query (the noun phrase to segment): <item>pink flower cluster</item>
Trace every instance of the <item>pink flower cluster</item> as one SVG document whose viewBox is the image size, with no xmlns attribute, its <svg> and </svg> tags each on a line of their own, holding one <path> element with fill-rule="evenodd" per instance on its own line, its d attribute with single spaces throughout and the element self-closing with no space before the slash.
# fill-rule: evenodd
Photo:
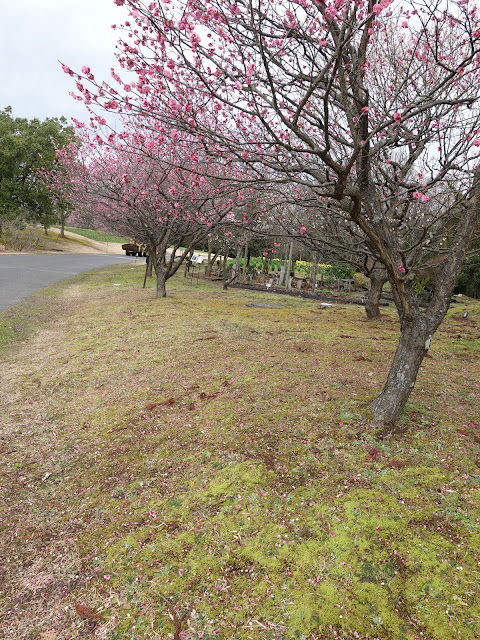
<svg viewBox="0 0 480 640">
<path fill-rule="evenodd" d="M 391 4 L 391 0 L 381 0 L 380 3 L 374 4 L 372 8 L 373 12 L 377 15 L 379 15 L 382 10 L 386 8 Z"/>
<path fill-rule="evenodd" d="M 424 203 L 429 202 L 429 196 L 421 193 L 417 191 L 416 191 L 412 193 L 413 197 L 419 200 Z"/>
</svg>

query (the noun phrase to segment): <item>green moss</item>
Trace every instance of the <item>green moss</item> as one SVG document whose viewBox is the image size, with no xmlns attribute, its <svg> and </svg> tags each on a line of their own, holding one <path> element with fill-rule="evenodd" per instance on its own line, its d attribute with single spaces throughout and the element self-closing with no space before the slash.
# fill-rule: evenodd
<svg viewBox="0 0 480 640">
<path fill-rule="evenodd" d="M 30 402 L 8 407 L 8 414 L 27 421 L 36 459 L 23 468 L 22 458 L 12 457 L 12 479 L 22 468 L 26 487 L 11 484 L 12 504 L 28 506 L 29 521 L 39 522 L 51 512 L 51 536 L 71 534 L 85 576 L 85 602 L 96 602 L 110 612 L 110 640 L 167 637 L 175 631 L 164 597 L 181 612 L 193 608 L 186 629 L 190 637 L 274 640 L 352 638 L 392 640 L 449 640 L 453 635 L 470 640 L 478 635 L 479 598 L 478 590 L 480 479 L 475 461 L 478 412 L 476 364 L 466 360 L 458 378 L 432 358 L 423 367 L 403 425 L 409 431 L 377 441 L 365 428 L 362 403 L 379 391 L 398 328 L 393 317 L 372 329 L 352 307 L 320 312 L 315 304 L 289 299 L 285 310 L 246 307 L 251 301 L 271 301 L 271 296 L 233 290 L 226 294 L 206 283 L 194 288 L 181 276 L 170 282 L 170 298 L 155 301 L 151 288 L 141 289 L 141 268 L 109 268 L 83 275 L 62 286 L 75 288 L 75 309 L 62 301 L 56 318 L 63 349 L 46 346 L 48 358 L 40 364 L 27 358 L 17 387 Z M 52 477 L 41 483 L 44 469 L 53 469 Z M 18 519 L 18 541 L 27 519 Z M 448 352 L 447 338 L 440 335 L 438 342 Z"/>
</svg>

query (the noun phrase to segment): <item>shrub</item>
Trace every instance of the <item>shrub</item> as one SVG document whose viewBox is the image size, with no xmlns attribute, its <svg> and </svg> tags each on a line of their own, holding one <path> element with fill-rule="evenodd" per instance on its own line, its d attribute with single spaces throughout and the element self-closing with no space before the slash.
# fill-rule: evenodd
<svg viewBox="0 0 480 640">
<path fill-rule="evenodd" d="M 355 283 L 355 286 L 358 288 L 368 289 L 369 287 L 369 281 L 368 277 L 361 273 L 355 272 L 353 275 L 353 279 Z"/>
<path fill-rule="evenodd" d="M 326 266 L 323 270 L 324 276 L 331 277 L 338 279 L 353 279 L 354 274 L 353 270 L 351 266 L 345 263 L 337 263 L 335 264 Z"/>
<path fill-rule="evenodd" d="M 470 297 L 476 298 L 480 298 L 480 256 L 476 256 L 468 260 L 465 264 L 460 273 L 455 291 L 455 293 L 461 293 Z"/>
</svg>

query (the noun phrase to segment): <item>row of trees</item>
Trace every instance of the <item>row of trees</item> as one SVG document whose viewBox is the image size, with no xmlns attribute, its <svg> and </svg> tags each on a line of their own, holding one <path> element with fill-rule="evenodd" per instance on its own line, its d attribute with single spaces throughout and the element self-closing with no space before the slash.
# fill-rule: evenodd
<svg viewBox="0 0 480 640">
<path fill-rule="evenodd" d="M 480 109 L 478 86 L 480 71 L 480 22 L 476 6 L 468 0 L 406 2 L 398 7 L 389 0 L 236 0 L 192 0 L 148 4 L 139 0 L 115 0 L 116 4 L 129 6 L 130 16 L 124 25 L 118 58 L 122 76 L 114 72 L 115 85 L 96 79 L 88 67 L 76 73 L 64 65 L 64 70 L 76 80 L 77 98 L 84 101 L 91 113 L 88 149 L 95 155 L 82 165 L 97 182 L 95 206 L 117 217 L 114 224 L 140 217 L 140 203 L 157 221 L 152 247 L 162 256 L 167 235 L 188 222 L 191 241 L 200 240 L 200 227 L 213 229 L 224 221 L 274 237 L 280 232 L 305 243 L 312 251 L 353 263 L 371 279 L 373 293 L 389 280 L 401 324 L 401 336 L 385 386 L 372 406 L 375 424 L 392 424 L 402 411 L 434 334 L 446 313 L 461 266 L 478 228 L 479 208 Z M 418 281 L 435 271 L 435 289 L 426 309 L 419 307 Z M 121 114 L 124 131 L 108 133 L 99 109 Z M 115 169 L 102 174 L 108 177 L 99 189 L 98 177 L 108 164 Z M 153 183 L 141 188 L 146 175 Z"/>
</svg>

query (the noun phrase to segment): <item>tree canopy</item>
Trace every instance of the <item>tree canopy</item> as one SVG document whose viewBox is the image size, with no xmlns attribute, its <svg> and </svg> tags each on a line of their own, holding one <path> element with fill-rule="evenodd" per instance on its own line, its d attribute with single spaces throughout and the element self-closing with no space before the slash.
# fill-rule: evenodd
<svg viewBox="0 0 480 640">
<path fill-rule="evenodd" d="M 73 129 L 68 125 L 65 118 L 49 118 L 44 121 L 13 117 L 11 107 L 6 107 L 0 114 L 0 221 L 19 217 L 44 224 L 52 221 L 56 216 L 54 201 L 50 191 L 36 173 L 42 168 L 52 169 L 56 161 L 56 150 L 69 142 L 73 135 Z"/>
</svg>

